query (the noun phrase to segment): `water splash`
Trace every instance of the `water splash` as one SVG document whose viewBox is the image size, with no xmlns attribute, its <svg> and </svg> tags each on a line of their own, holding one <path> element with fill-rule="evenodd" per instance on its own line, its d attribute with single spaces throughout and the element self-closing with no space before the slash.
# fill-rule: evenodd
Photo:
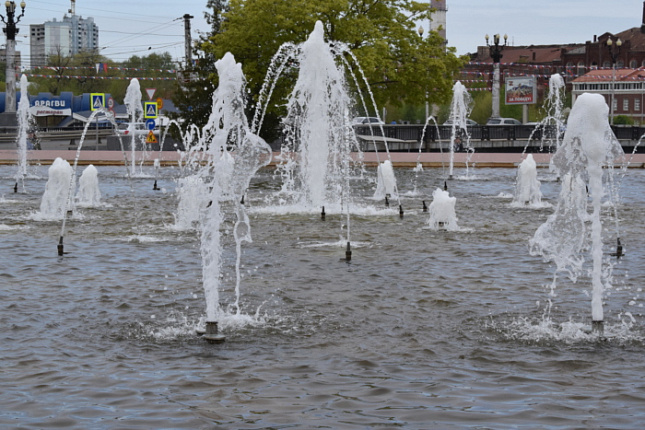
<svg viewBox="0 0 645 430">
<path fill-rule="evenodd" d="M 608 167 L 607 174 L 612 175 L 613 163 L 624 155 L 621 147 L 610 128 L 608 120 L 608 108 L 603 97 L 596 94 L 583 94 L 577 100 L 571 112 L 563 141 L 553 157 L 554 165 L 562 179 L 562 187 L 555 212 L 538 229 L 530 242 L 531 254 L 542 255 L 546 261 L 552 261 L 557 265 L 551 289 L 555 289 L 556 279 L 559 272 L 565 272 L 574 283 L 582 272 L 585 259 L 584 251 L 590 246 L 592 262 L 592 320 L 601 323 L 604 317 L 602 303 L 604 289 L 609 287 L 609 271 L 603 271 L 602 230 L 601 214 L 602 200 L 606 193 L 602 182 L 605 175 L 602 167 Z M 588 192 L 591 197 L 591 205 L 592 213 L 588 213 Z M 591 228 L 587 227 L 590 220 Z"/>
<path fill-rule="evenodd" d="M 542 207 L 542 193 L 540 189 L 541 184 L 537 177 L 537 166 L 532 154 L 528 154 L 518 167 L 518 170 L 516 178 L 515 191 L 513 199 L 512 206 L 521 207 L 525 206 L 536 207 Z"/>
<path fill-rule="evenodd" d="M 461 150 L 465 149 L 469 152 L 469 156 L 475 151 L 470 145 L 470 134 L 468 130 L 467 123 L 468 118 L 472 109 L 472 98 L 469 94 L 465 86 L 460 82 L 456 82 L 453 87 L 453 97 L 451 103 L 451 109 L 449 118 L 451 122 L 451 132 L 449 154 L 449 178 L 453 178 L 454 162 L 454 154 L 456 150 Z M 468 169 L 468 160 L 466 163 L 466 169 Z"/>
<path fill-rule="evenodd" d="M 271 159 L 271 148 L 258 136 L 251 132 L 245 115 L 246 93 L 246 81 L 242 72 L 241 64 L 235 62 L 234 56 L 228 53 L 215 64 L 219 77 L 219 85 L 212 96 L 212 111 L 208 121 L 202 132 L 196 134 L 199 138 L 198 143 L 191 150 L 191 154 L 202 153 L 204 164 L 196 173 L 196 178 L 191 179 L 197 188 L 208 190 L 203 199 L 196 202 L 200 212 L 202 269 L 203 283 L 206 301 L 206 321 L 217 321 L 224 313 L 219 304 L 219 292 L 222 248 L 220 227 L 223 221 L 225 201 L 232 201 L 237 219 L 233 231 L 237 249 L 236 270 L 236 301 L 234 305 L 239 313 L 241 246 L 243 242 L 251 242 L 250 225 L 245 206 L 241 201 L 252 177 L 259 168 L 267 164 Z"/>
<path fill-rule="evenodd" d="M 27 152 L 28 146 L 27 142 L 29 130 L 34 120 L 29 110 L 30 104 L 29 100 L 28 87 L 29 83 L 27 77 L 23 74 L 20 80 L 20 92 L 21 96 L 17 111 L 18 131 L 17 135 L 18 169 L 15 176 L 16 184 L 21 181 L 24 191 L 24 180 L 27 175 Z"/>
<path fill-rule="evenodd" d="M 428 208 L 429 214 L 429 218 L 428 223 L 431 229 L 437 230 L 444 229 L 450 231 L 455 231 L 459 230 L 455 209 L 456 199 L 455 197 L 450 197 L 449 192 L 438 188 L 433 193 L 433 200 Z"/>
<path fill-rule="evenodd" d="M 58 156 L 49 168 L 48 173 L 49 177 L 41 200 L 40 211 L 34 215 L 34 219 L 41 220 L 62 220 L 65 216 L 68 210 L 72 210 L 72 208 L 68 208 L 68 203 L 70 192 L 70 183 L 73 177 L 73 169 L 69 163 Z"/>
<path fill-rule="evenodd" d="M 98 171 L 95 166 L 90 164 L 84 170 L 79 179 L 79 187 L 77 195 L 77 206 L 82 207 L 99 207 L 101 204 L 101 194 L 99 186 Z"/>
</svg>

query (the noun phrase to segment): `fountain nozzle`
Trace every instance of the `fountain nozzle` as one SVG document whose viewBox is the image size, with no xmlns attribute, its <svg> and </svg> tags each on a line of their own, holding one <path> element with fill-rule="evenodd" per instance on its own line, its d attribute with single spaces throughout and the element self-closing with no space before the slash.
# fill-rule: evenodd
<svg viewBox="0 0 645 430">
<path fill-rule="evenodd" d="M 620 238 L 617 238 L 617 242 L 616 251 L 615 253 L 611 253 L 610 255 L 619 258 L 623 256 L 623 248 L 621 243 Z"/>
<path fill-rule="evenodd" d="M 153 190 L 158 191 L 156 190 L 160 190 L 160 188 L 158 188 L 157 184 L 157 180 L 155 179 L 153 187 Z"/>
<path fill-rule="evenodd" d="M 321 216 L 321 220 L 323 220 L 324 221 L 326 216 L 325 209 L 325 208 L 326 207 L 322 206 Z"/>
<path fill-rule="evenodd" d="M 386 195 L 385 198 L 385 206 L 388 207 L 389 207 L 389 202 L 388 195 Z"/>
<path fill-rule="evenodd" d="M 346 254 L 346 259 L 344 259 L 348 262 L 352 260 L 351 259 L 352 254 L 350 242 L 348 240 L 346 250 L 345 256 Z"/>
<path fill-rule="evenodd" d="M 17 193 L 18 191 L 18 182 L 16 182 L 13 188 L 14 189 L 14 193 Z"/>
<path fill-rule="evenodd" d="M 592 333 L 602 336 L 604 335 L 604 321 L 600 320 L 601 321 L 592 321 Z"/>
<path fill-rule="evenodd" d="M 428 212 L 428 206 L 427 206 L 425 201 L 422 201 L 423 207 L 423 212 Z"/>
<path fill-rule="evenodd" d="M 447 182 L 445 180 L 444 182 L 444 186 L 443 190 L 446 191 L 448 190 Z"/>
<path fill-rule="evenodd" d="M 402 206 L 403 205 L 399 205 L 399 213 L 401 220 L 404 216 L 404 212 Z"/>
<path fill-rule="evenodd" d="M 218 334 L 218 323 L 215 321 L 206 321 L 206 328 L 205 332 L 203 336 L 206 341 L 211 344 L 222 343 L 226 340 L 225 336 Z"/>
<path fill-rule="evenodd" d="M 61 256 L 65 255 L 64 254 L 63 236 L 60 236 L 59 242 L 57 246 L 58 255 Z"/>
<path fill-rule="evenodd" d="M 245 205 L 245 199 L 243 194 L 242 197 L 240 201 L 241 206 L 242 205 Z"/>
</svg>

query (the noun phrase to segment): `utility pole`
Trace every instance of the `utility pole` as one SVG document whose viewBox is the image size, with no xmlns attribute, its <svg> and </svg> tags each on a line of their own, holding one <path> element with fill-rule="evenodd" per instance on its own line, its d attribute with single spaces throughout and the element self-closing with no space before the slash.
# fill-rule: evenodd
<svg viewBox="0 0 645 430">
<path fill-rule="evenodd" d="M 190 20 L 195 17 L 189 14 L 183 15 L 185 31 L 185 69 L 187 70 L 192 69 L 192 48 L 191 29 L 191 25 Z"/>
</svg>

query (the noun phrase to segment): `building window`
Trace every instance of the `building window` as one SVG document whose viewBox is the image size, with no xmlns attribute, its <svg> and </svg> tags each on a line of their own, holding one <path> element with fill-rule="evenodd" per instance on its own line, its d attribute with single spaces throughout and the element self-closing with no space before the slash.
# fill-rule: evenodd
<svg viewBox="0 0 645 430">
<path fill-rule="evenodd" d="M 614 97 L 612 105 L 612 112 L 617 110 L 617 104 L 618 106 L 617 100 L 617 99 L 618 98 Z"/>
<path fill-rule="evenodd" d="M 638 67 L 638 62 L 634 59 L 633 58 L 630 62 L 630 68 L 634 69 Z"/>
<path fill-rule="evenodd" d="M 629 100 L 630 99 L 627 98 L 623 99 L 623 111 L 627 112 L 628 110 L 629 112 Z"/>
<path fill-rule="evenodd" d="M 640 103 L 640 99 L 636 98 L 638 99 L 634 99 L 634 111 L 639 112 L 641 109 Z"/>
</svg>

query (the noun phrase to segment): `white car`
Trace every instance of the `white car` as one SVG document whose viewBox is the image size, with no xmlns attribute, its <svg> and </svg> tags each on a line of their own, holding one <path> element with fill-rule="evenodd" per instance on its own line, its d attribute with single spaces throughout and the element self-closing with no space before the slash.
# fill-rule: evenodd
<svg viewBox="0 0 645 430">
<path fill-rule="evenodd" d="M 359 125 L 372 124 L 374 125 L 383 124 L 385 123 L 378 118 L 376 117 L 354 117 L 352 121 L 352 125 Z"/>
<path fill-rule="evenodd" d="M 519 120 L 512 118 L 491 118 L 487 121 L 486 125 L 522 125 L 522 124 Z"/>
<path fill-rule="evenodd" d="M 469 119 L 466 119 L 466 125 L 469 126 L 475 126 L 479 124 L 473 120 Z M 445 126 L 450 126 L 453 124 L 453 120 L 451 119 L 449 119 L 442 124 Z"/>
</svg>

